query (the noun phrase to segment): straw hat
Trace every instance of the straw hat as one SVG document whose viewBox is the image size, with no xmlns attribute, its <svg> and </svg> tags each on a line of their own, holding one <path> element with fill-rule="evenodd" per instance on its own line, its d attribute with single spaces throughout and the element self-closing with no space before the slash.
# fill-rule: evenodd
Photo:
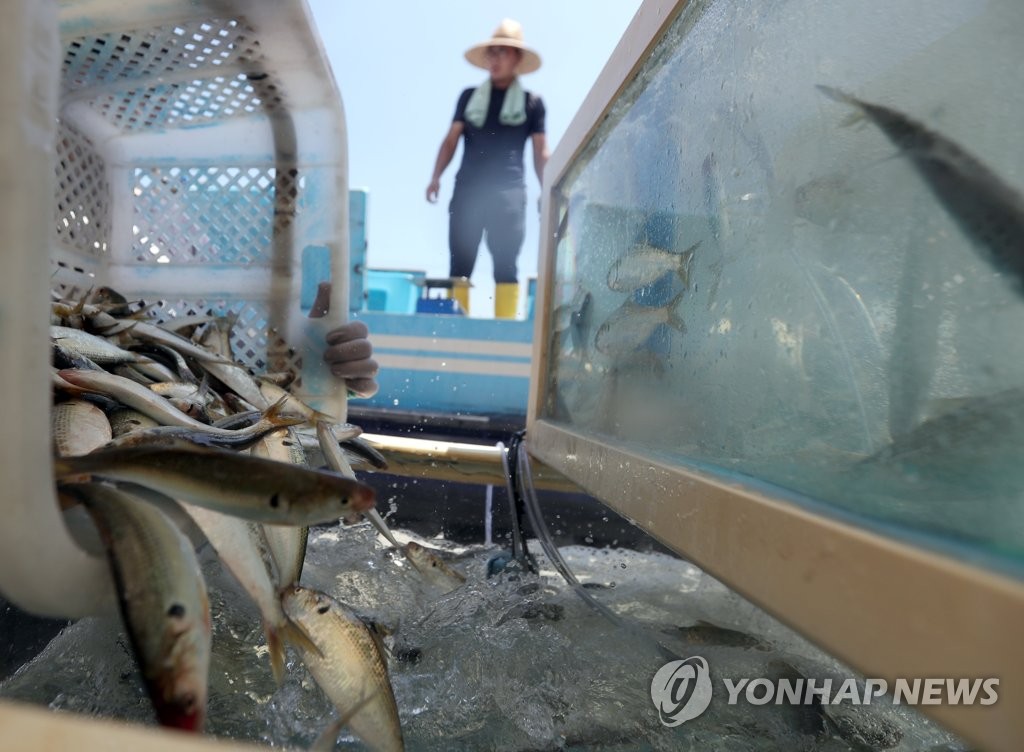
<svg viewBox="0 0 1024 752">
<path fill-rule="evenodd" d="M 523 41 L 522 25 L 517 21 L 510 19 L 504 19 L 494 32 L 491 39 L 471 47 L 465 54 L 465 58 L 474 66 L 485 69 L 490 69 L 485 53 L 488 47 L 497 46 L 512 47 L 522 51 L 522 58 L 516 69 L 516 73 L 525 74 L 533 72 L 541 67 L 541 59 L 538 53 L 525 45 Z"/>
</svg>

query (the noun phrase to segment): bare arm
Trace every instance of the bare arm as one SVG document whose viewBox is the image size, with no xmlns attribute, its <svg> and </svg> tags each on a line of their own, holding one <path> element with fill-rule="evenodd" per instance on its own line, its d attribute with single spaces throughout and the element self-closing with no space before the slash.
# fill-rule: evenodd
<svg viewBox="0 0 1024 752">
<path fill-rule="evenodd" d="M 543 174 L 545 166 L 550 156 L 547 144 L 545 133 L 535 133 L 531 135 L 532 143 L 533 161 L 536 174 L 539 182 L 543 187 Z"/>
<path fill-rule="evenodd" d="M 427 188 L 426 195 L 428 202 L 436 203 L 440 188 L 440 177 L 451 161 L 455 153 L 459 140 L 465 125 L 461 122 L 457 121 L 452 123 L 451 128 L 443 140 L 438 153 L 430 183 Z"/>
</svg>

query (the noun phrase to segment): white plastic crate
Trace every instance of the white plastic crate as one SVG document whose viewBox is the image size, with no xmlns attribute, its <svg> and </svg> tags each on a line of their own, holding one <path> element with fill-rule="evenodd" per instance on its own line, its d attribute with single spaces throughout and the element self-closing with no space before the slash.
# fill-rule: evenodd
<svg viewBox="0 0 1024 752">
<path fill-rule="evenodd" d="M 318 408 L 344 419 L 345 391 L 322 364 L 323 334 L 347 312 L 347 188 L 346 135 L 340 98 L 304 0 L 156 0 L 144 2 L 16 0 L 0 32 L 4 64 L 2 141 L 4 262 L 0 307 L 0 339 L 11 354 L 0 370 L 0 388 L 13 404 L 3 454 L 5 524 L 0 525 L 0 593 L 32 612 L 73 617 L 103 609 L 110 592 L 104 564 L 82 555 L 67 535 L 55 507 L 50 463 L 48 303 L 51 288 L 75 297 L 92 286 L 108 285 L 131 298 L 148 301 L 161 320 L 198 311 L 239 315 L 233 334 L 234 355 L 256 371 L 294 371 L 293 391 Z M 315 321 L 306 317 L 319 281 L 334 279 L 330 316 Z"/>
</svg>

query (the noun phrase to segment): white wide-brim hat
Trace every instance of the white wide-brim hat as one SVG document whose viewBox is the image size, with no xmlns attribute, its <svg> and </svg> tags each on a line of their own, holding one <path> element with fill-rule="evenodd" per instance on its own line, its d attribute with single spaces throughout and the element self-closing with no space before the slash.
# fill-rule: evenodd
<svg viewBox="0 0 1024 752">
<path fill-rule="evenodd" d="M 474 66 L 485 69 L 490 68 L 486 55 L 486 50 L 490 47 L 511 47 L 521 50 L 522 58 L 516 69 L 516 74 L 525 74 L 533 72 L 541 67 L 541 59 L 538 53 L 526 45 L 523 41 L 522 25 L 517 21 L 510 19 L 504 19 L 499 25 L 489 40 L 473 46 L 465 54 L 465 58 Z"/>
</svg>

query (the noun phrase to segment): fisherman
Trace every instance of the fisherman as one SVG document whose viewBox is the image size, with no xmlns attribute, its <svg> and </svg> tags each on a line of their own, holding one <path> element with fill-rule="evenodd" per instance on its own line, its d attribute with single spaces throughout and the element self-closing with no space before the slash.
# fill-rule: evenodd
<svg viewBox="0 0 1024 752">
<path fill-rule="evenodd" d="M 479 86 L 465 89 L 460 95 L 451 126 L 441 145 L 426 195 L 428 202 L 436 203 L 440 189 L 440 177 L 453 158 L 460 137 L 464 137 L 463 155 L 449 207 L 450 276 L 471 278 L 483 233 L 493 260 L 495 284 L 495 317 L 514 319 L 518 300 L 517 258 L 525 236 L 526 185 L 523 159 L 526 139 L 532 140 L 533 166 L 540 181 L 549 155 L 545 132 L 545 107 L 540 97 L 523 89 L 517 76 L 535 71 L 542 65 L 539 55 L 524 44 L 521 23 L 505 18 L 488 40 L 470 48 L 464 55 L 472 65 L 489 71 L 489 78 Z M 452 294 L 468 314 L 469 308 L 469 287 L 453 287 Z"/>
</svg>

